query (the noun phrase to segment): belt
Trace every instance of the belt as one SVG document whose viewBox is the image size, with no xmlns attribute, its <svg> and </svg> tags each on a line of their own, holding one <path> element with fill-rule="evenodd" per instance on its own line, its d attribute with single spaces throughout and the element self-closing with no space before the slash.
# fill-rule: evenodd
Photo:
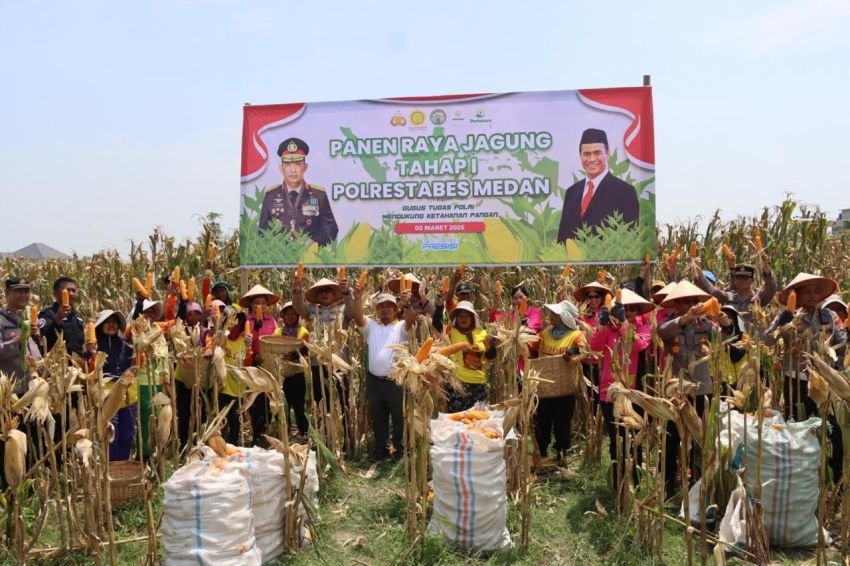
<svg viewBox="0 0 850 566">
<path fill-rule="evenodd" d="M 389 381 L 391 377 L 387 376 L 379 376 L 367 371 L 367 375 L 372 378 L 382 381 Z"/>
</svg>

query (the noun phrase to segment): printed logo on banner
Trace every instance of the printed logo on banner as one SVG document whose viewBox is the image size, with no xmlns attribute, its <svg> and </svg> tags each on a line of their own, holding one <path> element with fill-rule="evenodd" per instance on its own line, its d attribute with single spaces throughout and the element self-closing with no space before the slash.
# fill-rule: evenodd
<svg viewBox="0 0 850 566">
<path fill-rule="evenodd" d="M 390 124 L 393 126 L 404 126 L 407 124 L 407 120 L 404 117 L 400 112 L 396 112 L 390 120 Z"/>
<path fill-rule="evenodd" d="M 491 123 L 492 121 L 491 119 L 486 117 L 487 116 L 486 112 L 484 108 L 479 108 L 475 110 L 474 118 L 470 118 L 470 123 L 483 124 L 487 123 Z"/>
<path fill-rule="evenodd" d="M 416 126 L 420 126 L 424 124 L 426 117 L 423 111 L 416 109 L 418 110 L 413 110 L 410 114 L 410 121 L 412 125 Z"/>
<path fill-rule="evenodd" d="M 445 123 L 447 119 L 447 115 L 444 109 L 438 108 L 433 110 L 430 114 L 430 120 L 432 124 L 437 125 L 441 125 Z"/>
<path fill-rule="evenodd" d="M 459 241 L 455 237 L 437 241 L 423 241 L 421 245 L 421 250 L 444 251 L 449 251 L 456 250 L 459 246 Z"/>
</svg>

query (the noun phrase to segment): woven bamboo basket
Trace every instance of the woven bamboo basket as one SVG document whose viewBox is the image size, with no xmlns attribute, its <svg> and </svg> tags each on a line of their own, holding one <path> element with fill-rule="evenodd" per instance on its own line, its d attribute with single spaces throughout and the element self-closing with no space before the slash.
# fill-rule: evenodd
<svg viewBox="0 0 850 566">
<path fill-rule="evenodd" d="M 260 336 L 260 351 L 262 360 L 260 366 L 274 375 L 279 371 L 281 377 L 287 377 L 304 371 L 289 361 L 288 356 L 292 353 L 298 351 L 303 345 L 302 340 L 283 336 Z"/>
<path fill-rule="evenodd" d="M 538 371 L 542 379 L 548 380 L 552 383 L 542 381 L 538 383 L 537 394 L 538 398 L 551 398 L 576 394 L 579 390 L 579 380 L 581 376 L 581 365 L 577 362 L 569 362 L 560 355 L 554 356 L 543 356 L 539 358 L 529 360 L 529 367 Z"/>
<path fill-rule="evenodd" d="M 143 466 L 141 462 L 130 460 L 124 461 L 109 462 L 109 483 L 111 502 L 113 506 L 125 504 L 143 498 L 144 493 L 143 472 Z"/>
</svg>

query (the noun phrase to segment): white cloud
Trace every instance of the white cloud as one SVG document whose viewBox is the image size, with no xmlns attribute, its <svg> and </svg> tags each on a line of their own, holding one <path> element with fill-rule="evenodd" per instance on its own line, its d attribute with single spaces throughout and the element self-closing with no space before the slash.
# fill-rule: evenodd
<svg viewBox="0 0 850 566">
<path fill-rule="evenodd" d="M 703 34 L 697 38 L 701 44 L 712 46 L 722 46 L 743 51 L 746 55 L 755 56 L 769 55 L 786 48 L 819 46 L 833 47 L 847 42 L 850 37 L 850 2 L 846 0 L 792 0 L 769 8 L 751 16 L 742 18 L 726 27 Z"/>
</svg>

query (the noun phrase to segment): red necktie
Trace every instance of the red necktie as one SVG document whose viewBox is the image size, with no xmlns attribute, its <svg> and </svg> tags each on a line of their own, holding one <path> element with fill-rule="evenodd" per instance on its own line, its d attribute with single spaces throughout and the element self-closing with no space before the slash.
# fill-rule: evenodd
<svg viewBox="0 0 850 566">
<path fill-rule="evenodd" d="M 588 180 L 586 187 L 587 188 L 586 193 L 583 198 L 581 203 L 580 216 L 583 218 L 585 215 L 588 207 L 593 196 L 593 192 L 595 187 L 592 181 Z"/>
</svg>

